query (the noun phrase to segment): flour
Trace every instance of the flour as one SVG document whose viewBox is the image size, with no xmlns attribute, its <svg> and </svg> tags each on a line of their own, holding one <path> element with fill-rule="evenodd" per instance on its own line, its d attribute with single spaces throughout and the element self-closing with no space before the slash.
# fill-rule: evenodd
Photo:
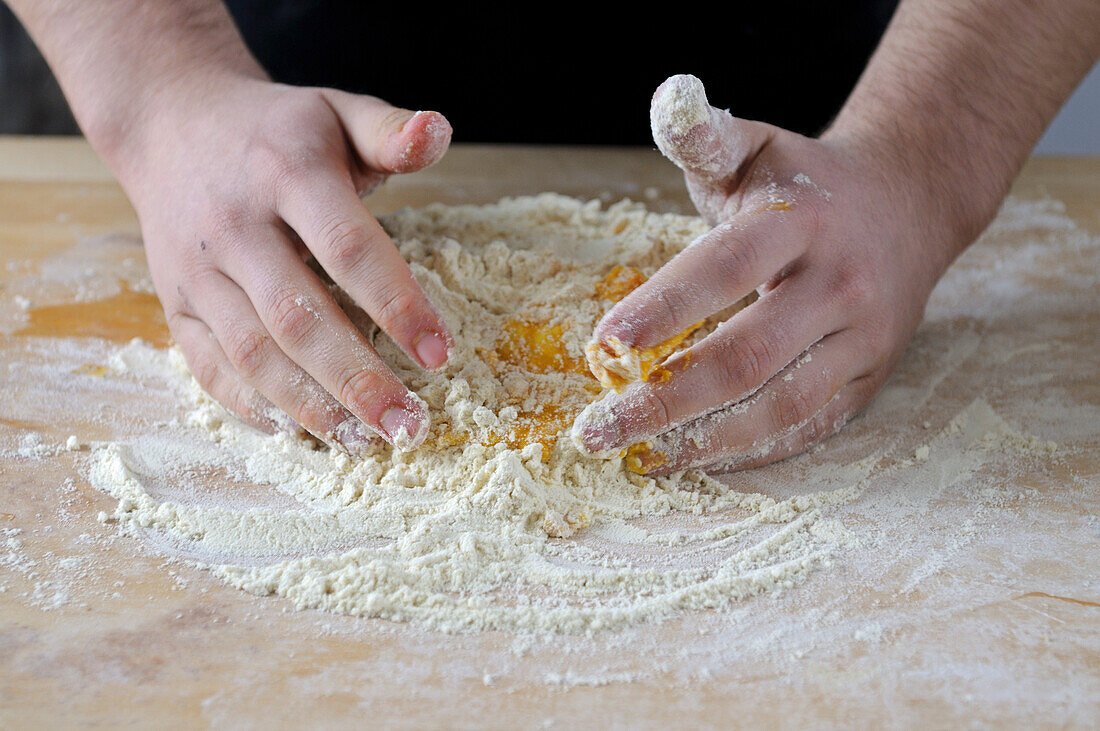
<svg viewBox="0 0 1100 731">
<path fill-rule="evenodd" d="M 678 165 L 682 165 L 685 159 L 683 153 L 686 148 L 690 153 L 689 158 L 693 167 L 698 167 L 710 135 L 697 134 L 695 139 L 690 136 L 693 130 L 712 121 L 712 111 L 707 99 L 704 87 L 700 80 L 690 75 L 677 75 L 668 79 L 657 96 L 651 109 L 651 130 L 653 138 L 663 154 Z M 715 161 L 705 164 L 709 168 L 717 169 Z"/>
<path fill-rule="evenodd" d="M 95 448 L 89 469 L 94 483 L 120 500 L 110 519 L 131 530 L 149 529 L 179 544 L 226 582 L 252 593 L 285 596 L 296 606 L 420 623 L 443 630 L 593 631 L 666 618 L 684 610 L 720 608 L 745 597 L 794 585 L 851 540 L 848 532 L 826 517 L 830 508 L 859 494 L 851 487 L 783 500 L 735 491 L 697 471 L 652 480 L 625 469 L 623 457 L 597 458 L 580 453 L 568 432 L 575 416 L 602 393 L 585 366 L 585 347 L 594 326 L 622 291 L 612 292 L 624 266 L 642 280 L 707 229 L 699 218 L 652 214 L 627 201 L 608 208 L 549 194 L 478 207 L 433 206 L 400 212 L 383 220 L 422 287 L 438 306 L 457 342 L 448 366 L 438 373 L 420 370 L 343 295 L 342 303 L 397 374 L 428 407 L 432 422 L 424 447 L 405 453 L 379 443 L 360 458 L 285 434 L 269 437 L 243 425 L 206 397 L 184 370 L 180 354 L 133 343 L 111 360 L 114 370 L 153 373 L 169 379 L 191 408 L 184 436 L 151 436 Z M 236 482 L 269 486 L 293 501 L 281 506 L 202 504 L 160 498 L 164 483 L 220 471 Z M 676 527 L 665 519 L 678 515 L 695 516 L 692 524 Z M 857 485 L 874 461 L 852 467 Z"/>
<path fill-rule="evenodd" d="M 970 361 L 983 353 L 965 329 L 916 342 L 909 364 L 920 376 L 895 378 L 825 463 L 804 472 L 798 461 L 779 465 L 782 489 L 769 485 L 766 470 L 739 476 L 736 489 L 696 471 L 655 479 L 632 473 L 621 455 L 584 455 L 569 437 L 570 423 L 604 393 L 586 369 L 585 348 L 594 325 L 613 303 L 613 268 L 625 265 L 645 278 L 705 230 L 697 218 L 651 214 L 628 202 L 606 208 L 547 194 L 479 207 L 432 207 L 388 216 L 383 221 L 456 337 L 450 364 L 438 374 L 420 370 L 350 302 L 342 302 L 402 380 L 427 404 L 432 421 L 424 447 L 405 453 L 378 442 L 359 458 L 289 434 L 268 436 L 245 426 L 201 393 L 178 354 L 137 342 L 111 352 L 106 369 L 115 378 L 170 392 L 187 408 L 181 419 L 125 441 L 87 445 L 91 482 L 119 501 L 102 518 L 172 554 L 196 561 L 229 584 L 255 594 L 285 597 L 294 606 L 408 622 L 445 631 L 496 630 L 524 633 L 589 633 L 667 619 L 688 611 L 704 611 L 725 622 L 740 623 L 736 601 L 757 594 L 779 596 L 845 551 L 874 554 L 868 563 L 848 564 L 871 584 L 901 554 L 911 558 L 904 593 L 935 580 L 978 536 L 960 519 L 949 531 L 895 530 L 849 532 L 841 517 L 863 526 L 869 486 L 912 486 L 871 504 L 894 525 L 921 526 L 936 522 L 941 503 L 983 474 L 988 482 L 961 501 L 973 526 L 1028 495 L 990 470 L 1056 464 L 1060 447 L 1012 427 L 979 393 L 932 420 L 926 407 L 942 380 L 971 371 Z M 590 676 L 561 669 L 559 683 L 585 684 Z M 60 450 L 38 441 L 24 445 L 28 453 Z M 899 431 L 909 417 L 921 438 Z M 706 323 L 683 344 L 704 336 L 715 324 Z"/>
<path fill-rule="evenodd" d="M 96 337 L 0 337 L 0 370 L 9 379 L 0 428 L 0 617 L 0 665 L 16 683 L 56 683 L 69 709 L 125 708 L 128 689 L 139 686 L 147 700 L 191 698 L 210 725 L 241 725 L 242 708 L 290 707 L 306 722 L 388 704 L 421 725 L 437 724 L 441 708 L 454 719 L 518 724 L 590 717 L 595 694 L 621 699 L 612 723 L 694 718 L 701 698 L 722 699 L 745 725 L 820 723 L 819 698 L 841 714 L 858 707 L 900 725 L 926 723 L 928 714 L 984 725 L 1094 726 L 1100 635 L 1095 631 L 1100 555 L 1100 405 L 1093 354 L 1100 325 L 1100 239 L 1093 221 L 1076 227 L 1059 201 L 1010 199 L 987 235 L 959 258 L 936 288 L 915 338 L 884 389 L 840 434 L 802 455 L 721 479 L 746 496 L 746 505 L 703 512 L 681 510 L 620 520 L 597 517 L 571 535 L 516 550 L 529 563 L 612 574 L 623 568 L 715 572 L 730 554 L 785 532 L 791 522 L 758 522 L 738 535 L 728 530 L 756 514 L 756 493 L 776 500 L 815 496 L 812 519 L 826 555 L 810 570 L 751 598 L 613 631 L 569 634 L 519 631 L 443 634 L 414 621 L 395 622 L 294 609 L 296 600 L 247 596 L 194 565 L 272 572 L 289 562 L 376 548 L 377 566 L 398 567 L 404 558 L 382 552 L 392 541 L 349 519 L 362 504 L 307 496 L 303 475 L 275 486 L 250 478 L 248 469 L 274 471 L 283 460 L 316 460 L 320 476 L 334 472 L 328 447 L 291 440 L 287 454 L 199 398 L 174 354 Z M 505 582 L 488 592 L 438 590 L 449 597 L 516 607 L 525 601 L 534 617 L 548 608 L 637 606 L 644 598 L 632 589 L 587 596 L 555 578 L 538 587 Z M 15 329 L 39 307 L 74 301 L 75 292 L 113 294 L 110 280 L 35 285 L 35 262 L 7 263 L 0 307 L 0 328 Z M 151 503 L 149 528 L 118 513 L 117 499 L 92 489 L 83 476 L 112 461 Z M 401 506 L 411 526 L 448 521 L 439 505 L 447 493 L 404 492 L 425 504 L 420 516 Z M 1062 185 L 1044 174 L 1043 185 L 1072 195 L 1077 211 L 1092 189 Z M 474 422 L 513 421 L 522 410 L 475 410 Z M 80 256 L 62 252 L 74 272 L 100 249 L 86 246 Z M 211 689 L 211 657 L 230 661 Z M 644 194 L 623 183 L 603 198 Z M 477 198 L 474 187 L 447 192 L 455 201 Z M 522 226 L 502 226 L 504 241 L 521 238 Z M 16 293 L 33 301 L 30 312 L 17 308 Z M 68 451 L 68 436 L 77 436 L 81 451 Z M 135 245 L 111 256 L 138 256 Z M 287 588 L 298 579 L 283 569 Z"/>
</svg>

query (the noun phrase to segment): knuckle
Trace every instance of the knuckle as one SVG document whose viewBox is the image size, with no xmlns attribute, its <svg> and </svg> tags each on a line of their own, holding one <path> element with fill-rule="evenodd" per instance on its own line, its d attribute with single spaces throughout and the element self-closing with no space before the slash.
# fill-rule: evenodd
<svg viewBox="0 0 1100 731">
<path fill-rule="evenodd" d="M 255 392 L 243 384 L 237 383 L 230 387 L 227 393 L 220 399 L 224 406 L 245 419 L 252 422 L 256 421 L 257 417 L 255 406 Z"/>
<path fill-rule="evenodd" d="M 301 194 L 315 177 L 315 173 L 321 153 L 317 151 L 311 151 L 307 148 L 303 149 L 289 149 L 284 146 L 273 144 L 264 144 L 258 164 L 259 179 L 268 181 L 269 189 L 273 191 L 277 200 L 286 195 Z"/>
<path fill-rule="evenodd" d="M 656 291 L 656 299 L 659 304 L 660 316 L 649 320 L 650 324 L 663 324 L 664 329 L 673 329 L 687 308 L 687 303 L 683 292 L 678 287 L 662 287 Z"/>
<path fill-rule="evenodd" d="M 189 335 L 188 331 L 186 327 L 188 323 L 192 318 L 187 312 L 184 307 L 178 307 L 168 311 L 166 308 L 166 324 L 174 338 L 179 342 L 186 352 L 194 349 L 190 341 L 194 339 L 193 335 Z M 182 301 L 178 304 L 185 304 Z M 181 298 L 184 296 L 180 293 Z"/>
<path fill-rule="evenodd" d="M 267 336 L 255 330 L 248 330 L 242 333 L 231 336 L 230 340 L 226 345 L 227 355 L 240 376 L 247 381 L 254 380 L 263 367 L 267 359 Z"/>
<path fill-rule="evenodd" d="M 278 194 L 294 192 L 301 188 L 301 181 L 303 177 L 300 162 L 294 160 L 292 156 L 285 152 L 270 152 L 262 166 L 264 173 L 270 181 L 271 188 Z"/>
<path fill-rule="evenodd" d="M 336 417 L 340 409 L 327 398 L 315 396 L 303 398 L 292 409 L 290 414 L 297 422 L 310 429 L 321 433 L 335 429 L 339 421 Z"/>
<path fill-rule="evenodd" d="M 825 439 L 838 431 L 843 425 L 844 421 L 839 422 L 830 414 L 823 410 L 810 419 L 804 428 L 806 447 L 812 446 Z"/>
<path fill-rule="evenodd" d="M 216 397 L 214 391 L 219 375 L 218 364 L 212 356 L 204 352 L 191 352 L 188 356 L 188 367 L 203 390 Z"/>
<path fill-rule="evenodd" d="M 246 215 L 242 208 L 235 203 L 217 202 L 212 202 L 207 213 L 207 225 L 211 232 L 210 238 L 216 241 L 232 241 L 239 238 L 246 226 Z"/>
<path fill-rule="evenodd" d="M 275 191 L 280 192 L 297 189 L 308 180 L 309 174 L 317 165 L 319 160 L 328 159 L 332 153 L 317 134 L 311 134 L 319 128 L 318 103 L 310 95 L 292 94 L 284 96 L 278 110 L 267 115 L 252 132 L 247 143 L 247 153 L 254 179 L 269 182 Z M 295 133 L 289 136 L 293 143 L 288 143 L 288 129 Z"/>
<path fill-rule="evenodd" d="M 296 344 L 303 340 L 316 324 L 316 319 L 301 297 L 291 292 L 286 292 L 276 298 L 269 308 L 269 314 L 272 330 L 278 337 L 291 344 Z"/>
<path fill-rule="evenodd" d="M 661 395 L 652 388 L 642 388 L 639 393 L 644 419 L 651 422 L 655 426 L 664 426 L 671 425 L 672 412 L 669 405 Z"/>
<path fill-rule="evenodd" d="M 822 412 L 809 419 L 805 425 L 799 430 L 792 445 L 792 453 L 800 453 L 814 446 L 835 433 L 842 427 L 846 420 L 837 420 L 827 413 Z"/>
<path fill-rule="evenodd" d="M 377 321 L 382 328 L 388 331 L 407 319 L 409 314 L 417 308 L 418 298 L 407 289 L 401 288 L 389 294 L 378 306 L 375 311 L 370 313 Z"/>
<path fill-rule="evenodd" d="M 718 236 L 715 245 L 716 259 L 715 263 L 719 269 L 718 274 L 724 279 L 739 279 L 757 270 L 760 262 L 760 245 L 756 238 L 743 232 L 728 229 Z"/>
<path fill-rule="evenodd" d="M 340 401 L 352 409 L 363 413 L 377 398 L 377 377 L 368 370 L 358 369 L 340 379 L 337 393 Z"/>
<path fill-rule="evenodd" d="M 781 432 L 796 428 L 805 423 L 804 429 L 813 429 L 813 418 L 816 413 L 815 405 L 811 395 L 800 389 L 794 389 L 788 392 L 777 395 L 773 403 L 773 419 L 777 429 Z"/>
<path fill-rule="evenodd" d="M 775 372 L 773 347 L 767 338 L 751 333 L 746 333 L 736 338 L 725 357 L 717 359 L 721 369 L 719 373 L 719 384 L 726 393 L 741 395 L 753 390 L 766 381 Z"/>
<path fill-rule="evenodd" d="M 322 237 L 325 243 L 328 264 L 335 277 L 355 270 L 360 267 L 369 249 L 370 237 L 361 225 L 346 219 L 338 219 L 323 227 Z"/>
<path fill-rule="evenodd" d="M 834 291 L 844 306 L 851 308 L 864 308 L 874 300 L 877 284 L 876 279 L 871 268 L 852 264 L 840 270 L 834 285 Z"/>
</svg>

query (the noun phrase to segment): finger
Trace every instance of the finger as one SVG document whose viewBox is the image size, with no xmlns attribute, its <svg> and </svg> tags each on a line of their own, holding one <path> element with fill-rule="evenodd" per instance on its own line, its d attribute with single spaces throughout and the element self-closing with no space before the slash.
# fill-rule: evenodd
<svg viewBox="0 0 1100 731">
<path fill-rule="evenodd" d="M 176 312 L 168 317 L 169 329 L 183 352 L 188 368 L 204 391 L 226 408 L 235 413 L 248 423 L 268 433 L 294 430 L 295 425 L 270 402 L 238 375 L 228 360 L 213 333 L 202 321 L 181 312 Z"/>
<path fill-rule="evenodd" d="M 703 83 L 693 75 L 674 75 L 660 85 L 652 97 L 650 114 L 653 139 L 662 153 L 688 174 L 713 184 L 726 184 L 739 178 L 743 164 L 766 144 L 775 132 L 771 125 L 734 118 L 729 112 L 709 106 Z"/>
<path fill-rule="evenodd" d="M 413 277 L 410 268 L 387 234 L 362 204 L 347 176 L 334 171 L 322 171 L 303 179 L 284 195 L 278 210 L 284 219 L 305 242 L 323 268 L 411 358 L 425 368 L 436 369 L 446 364 L 454 340 L 442 318 Z"/>
<path fill-rule="evenodd" d="M 735 455 L 708 467 L 707 472 L 719 474 L 757 467 L 776 462 L 801 453 L 835 434 L 868 403 L 881 386 L 882 379 L 875 376 L 865 376 L 849 383 L 812 418 L 793 432 L 775 441 L 743 454 Z"/>
<path fill-rule="evenodd" d="M 438 162 L 449 146 L 452 129 L 445 117 L 437 112 L 427 111 L 414 112 L 396 107 L 374 97 L 347 93 L 325 88 L 322 93 L 341 121 L 354 149 L 368 169 L 383 173 L 405 173 L 417 171 Z"/>
<path fill-rule="evenodd" d="M 776 275 L 804 252 L 812 235 L 800 210 L 755 215 L 742 215 L 719 225 L 700 237 L 614 306 L 595 328 L 594 337 L 602 343 L 613 337 L 627 345 L 642 349 L 656 346 L 674 337 L 695 323 L 733 304 Z"/>
<path fill-rule="evenodd" d="M 659 436 L 635 451 L 641 464 L 651 464 L 655 467 L 647 472 L 664 473 L 737 459 L 759 458 L 773 454 L 772 445 L 804 429 L 846 385 L 867 374 L 869 366 L 860 355 L 862 343 L 856 331 L 849 329 L 826 338 L 812 347 L 781 371 L 756 393 L 743 401 L 700 418 Z"/>
<path fill-rule="evenodd" d="M 620 449 L 748 397 L 815 342 L 842 326 L 841 308 L 819 280 L 797 272 L 717 328 L 712 334 L 686 352 L 674 356 L 651 373 L 647 382 L 637 382 L 588 406 L 577 418 L 573 433 L 582 446 L 592 452 Z"/>
<path fill-rule="evenodd" d="M 281 350 L 366 425 L 402 450 L 414 449 L 422 443 L 427 433 L 429 422 L 426 406 L 421 399 L 407 390 L 379 357 L 362 332 L 355 327 L 314 272 L 296 256 L 287 240 L 272 227 L 267 233 L 266 258 L 257 261 L 232 256 L 224 265 L 225 274 L 239 284 L 253 304 L 258 316 Z"/>
<path fill-rule="evenodd" d="M 220 273 L 212 273 L 200 286 L 193 301 L 196 311 L 218 342 L 227 364 L 238 378 L 263 394 L 313 435 L 329 443 L 335 442 L 354 453 L 359 453 L 378 440 L 377 436 L 369 430 L 314 379 L 288 358 L 269 334 L 248 298 L 238 285 Z"/>
</svg>

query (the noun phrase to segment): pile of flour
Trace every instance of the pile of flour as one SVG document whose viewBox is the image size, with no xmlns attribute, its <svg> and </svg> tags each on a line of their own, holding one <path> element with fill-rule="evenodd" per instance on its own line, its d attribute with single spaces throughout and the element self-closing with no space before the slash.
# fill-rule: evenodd
<svg viewBox="0 0 1100 731">
<path fill-rule="evenodd" d="M 621 457 L 598 459 L 581 454 L 568 436 L 573 417 L 602 392 L 585 367 L 585 343 L 614 298 L 601 295 L 615 267 L 628 267 L 647 277 L 707 228 L 699 218 L 653 214 L 628 201 L 607 207 L 547 194 L 475 207 L 434 206 L 392 214 L 382 221 L 456 337 L 451 364 L 441 374 L 421 371 L 360 312 L 357 321 L 404 382 L 428 404 L 433 425 L 423 448 L 403 454 L 381 443 L 364 457 L 353 457 L 301 437 L 262 434 L 242 424 L 205 396 L 186 372 L 179 354 L 135 342 L 114 355 L 112 369 L 167 379 L 189 406 L 188 417 L 165 432 L 96 448 L 91 455 L 91 481 L 120 501 L 113 513 L 100 518 L 166 541 L 229 583 L 254 594 L 285 596 L 297 607 L 414 622 L 442 630 L 591 631 L 666 618 L 684 610 L 722 607 L 743 597 L 793 585 L 851 539 L 838 523 L 825 517 L 830 506 L 855 498 L 873 463 L 842 466 L 845 487 L 782 500 L 734 490 L 696 471 L 655 479 L 629 472 Z M 258 488 L 265 497 L 251 501 L 232 495 Z"/>
</svg>

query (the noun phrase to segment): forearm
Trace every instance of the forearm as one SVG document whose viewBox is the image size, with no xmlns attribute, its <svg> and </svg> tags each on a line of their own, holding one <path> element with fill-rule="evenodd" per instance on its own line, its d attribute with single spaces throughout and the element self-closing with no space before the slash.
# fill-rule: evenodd
<svg viewBox="0 0 1100 731">
<path fill-rule="evenodd" d="M 825 138 L 841 141 L 855 137 L 876 139 L 901 169 L 914 171 L 933 192 L 945 222 L 955 232 L 946 255 L 948 262 L 984 228 L 1046 126 L 1100 53 L 1100 4 L 1093 0 L 1062 0 L 1056 3 L 1025 0 L 903 0 L 884 38 L 859 83 Z"/>
<path fill-rule="evenodd" d="M 101 0 L 72 3 L 66 0 L 7 0 L 41 49 L 58 79 L 78 121 L 91 143 L 114 168 L 120 165 L 119 147 L 140 148 L 145 122 L 165 107 L 180 102 L 167 92 L 186 82 L 196 87 L 215 75 L 227 73 L 260 77 L 265 74 L 250 55 L 222 3 L 217 0 Z"/>
</svg>

